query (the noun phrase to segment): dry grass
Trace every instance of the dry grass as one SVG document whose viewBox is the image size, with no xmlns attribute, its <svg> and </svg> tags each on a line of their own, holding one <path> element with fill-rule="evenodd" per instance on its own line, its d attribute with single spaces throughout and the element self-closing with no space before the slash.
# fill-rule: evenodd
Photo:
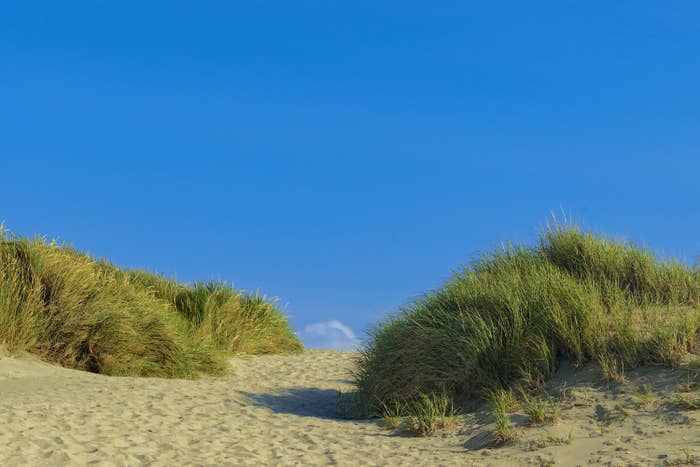
<svg viewBox="0 0 700 467">
<path fill-rule="evenodd" d="M 302 347 L 284 317 L 272 304 L 261 297 L 246 295 L 220 284 L 199 284 L 191 287 L 144 272 L 127 272 L 70 248 L 47 242 L 40 238 L 29 240 L 10 237 L 0 230 L 0 344 L 11 350 L 25 350 L 67 367 L 112 375 L 143 375 L 169 377 L 192 377 L 202 374 L 221 374 L 226 370 L 225 356 L 235 352 L 263 353 L 297 351 Z"/>
</svg>

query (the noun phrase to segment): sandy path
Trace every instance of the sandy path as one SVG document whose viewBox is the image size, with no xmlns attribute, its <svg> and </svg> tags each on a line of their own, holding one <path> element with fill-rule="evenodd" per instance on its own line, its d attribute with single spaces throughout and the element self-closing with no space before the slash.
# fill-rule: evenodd
<svg viewBox="0 0 700 467">
<path fill-rule="evenodd" d="M 26 357 L 0 358 L 0 465 L 291 465 L 386 465 L 390 464 L 425 465 L 453 464 L 465 455 L 449 451 L 456 446 L 438 439 L 415 439 L 392 436 L 372 421 L 347 421 L 333 418 L 337 389 L 349 389 L 348 379 L 353 353 L 308 351 L 298 356 L 271 356 L 232 359 L 233 373 L 229 378 L 191 381 L 139 378 L 108 377 L 56 367 Z"/>
<path fill-rule="evenodd" d="M 398 436 L 382 428 L 380 422 L 342 420 L 333 416 L 337 389 L 350 390 L 349 371 L 355 354 L 329 351 L 309 351 L 297 356 L 270 356 L 232 359 L 233 372 L 230 377 L 195 381 L 106 377 L 52 366 L 28 357 L 0 357 L 0 465 L 152 465 L 157 466 L 198 465 L 546 465 L 551 460 L 557 465 L 658 465 L 700 454 L 700 432 L 696 412 L 678 412 L 658 401 L 636 409 L 629 408 L 630 392 L 613 391 L 592 383 L 589 373 L 563 373 L 552 382 L 553 386 L 569 386 L 567 403 L 560 422 L 551 427 L 535 428 L 519 426 L 522 437 L 514 446 L 497 449 L 482 449 L 490 430 L 487 418 L 478 412 L 460 419 L 454 432 L 426 438 Z M 659 394 L 666 394 L 684 378 L 682 372 L 653 370 L 634 375 L 635 381 L 654 385 Z M 564 445 L 535 446 L 550 436 L 565 438 L 571 432 L 574 441 Z M 618 417 L 617 407 L 626 407 L 626 417 Z"/>
</svg>

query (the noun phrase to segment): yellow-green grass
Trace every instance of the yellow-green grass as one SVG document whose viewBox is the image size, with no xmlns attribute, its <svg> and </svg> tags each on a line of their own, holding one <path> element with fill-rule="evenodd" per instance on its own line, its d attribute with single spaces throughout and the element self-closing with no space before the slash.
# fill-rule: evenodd
<svg viewBox="0 0 700 467">
<path fill-rule="evenodd" d="M 544 230 L 536 246 L 510 246 L 485 256 L 455 275 L 441 288 L 422 297 L 372 330 L 370 343 L 362 350 L 355 376 L 358 388 L 357 401 L 364 415 L 380 414 L 381 408 L 398 403 L 407 407 L 424 395 L 446 390 L 455 403 L 484 399 L 499 389 L 520 386 L 534 390 L 552 374 L 559 357 L 579 363 L 601 362 L 611 379 L 621 375 L 621 371 L 649 364 L 676 365 L 685 353 L 697 350 L 700 331 L 700 272 L 679 262 L 659 259 L 648 251 L 631 244 L 600 237 L 568 224 L 556 224 Z"/>
<path fill-rule="evenodd" d="M 387 428 L 392 430 L 403 428 L 405 432 L 420 436 L 430 435 L 436 431 L 454 426 L 459 410 L 452 405 L 452 400 L 444 390 L 440 393 L 422 394 L 420 399 L 412 402 L 410 406 L 396 402 L 390 406 L 382 406 L 381 415 Z"/>
<path fill-rule="evenodd" d="M 489 412 L 493 420 L 494 426 L 490 445 L 496 447 L 515 442 L 520 436 L 511 423 L 509 413 L 516 409 L 518 404 L 511 391 L 506 391 L 502 389 L 490 390 L 487 396 L 490 402 L 490 408 Z"/>
<path fill-rule="evenodd" d="M 190 286 L 142 271 L 126 271 L 68 247 L 46 242 L 42 238 L 30 239 L 13 238 L 0 230 L 0 344 L 11 350 L 22 350 L 39 355 L 43 359 L 68 367 L 110 375 L 177 377 L 193 377 L 204 374 L 223 374 L 226 370 L 225 358 L 234 353 L 289 353 L 301 350 L 301 344 L 282 313 L 270 302 L 256 295 L 248 295 L 218 283 L 206 283 Z"/>
</svg>

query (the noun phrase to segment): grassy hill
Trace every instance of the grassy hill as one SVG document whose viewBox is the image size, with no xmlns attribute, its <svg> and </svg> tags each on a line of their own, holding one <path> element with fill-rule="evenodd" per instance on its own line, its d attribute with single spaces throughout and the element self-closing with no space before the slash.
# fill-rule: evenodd
<svg viewBox="0 0 700 467">
<path fill-rule="evenodd" d="M 226 356 L 236 353 L 289 353 L 301 351 L 302 346 L 283 315 L 274 304 L 259 296 L 246 294 L 219 283 L 201 283 L 190 286 L 142 271 L 126 271 L 73 249 L 36 239 L 12 238 L 0 231 L 0 344 L 11 350 L 25 350 L 62 366 L 111 375 L 178 377 L 192 377 L 202 374 L 220 374 L 226 371 Z"/>
<path fill-rule="evenodd" d="M 418 412 L 484 398 L 510 387 L 536 388 L 552 374 L 559 358 L 579 363 L 597 362 L 606 377 L 613 378 L 625 369 L 654 364 L 676 365 L 686 353 L 697 351 L 700 328 L 700 272 L 677 262 L 658 259 L 649 252 L 630 244 L 599 237 L 568 225 L 555 225 L 543 233 L 538 244 L 532 247 L 512 246 L 482 257 L 471 266 L 456 274 L 441 288 L 417 300 L 372 330 L 372 339 L 362 353 L 357 377 L 359 410 L 365 415 L 387 415 L 391 412 Z"/>
</svg>

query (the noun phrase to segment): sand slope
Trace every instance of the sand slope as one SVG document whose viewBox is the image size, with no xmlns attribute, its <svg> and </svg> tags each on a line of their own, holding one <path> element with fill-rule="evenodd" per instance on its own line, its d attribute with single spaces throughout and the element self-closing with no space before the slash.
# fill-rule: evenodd
<svg viewBox="0 0 700 467">
<path fill-rule="evenodd" d="M 0 357 L 0 465 L 25 465 L 453 465 L 544 465 L 553 460 L 556 465 L 662 465 L 700 456 L 700 431 L 696 412 L 682 410 L 669 403 L 673 392 L 691 376 L 687 370 L 646 370 L 630 375 L 630 383 L 613 389 L 599 383 L 591 372 L 563 369 L 549 387 L 562 398 L 563 409 L 561 422 L 549 427 L 518 427 L 522 437 L 515 445 L 497 449 L 484 449 L 490 435 L 489 419 L 483 409 L 459 419 L 455 431 L 427 438 L 400 436 L 384 429 L 379 421 L 340 420 L 333 415 L 338 389 L 350 390 L 349 372 L 355 354 L 345 352 L 308 351 L 298 356 L 268 356 L 232 359 L 233 373 L 227 378 L 191 381 L 142 378 L 106 377 L 52 366 L 26 356 Z M 654 399 L 641 407 L 632 392 L 639 383 L 653 385 Z M 571 442 L 557 446 L 547 437 L 567 439 L 571 432 Z"/>
</svg>

